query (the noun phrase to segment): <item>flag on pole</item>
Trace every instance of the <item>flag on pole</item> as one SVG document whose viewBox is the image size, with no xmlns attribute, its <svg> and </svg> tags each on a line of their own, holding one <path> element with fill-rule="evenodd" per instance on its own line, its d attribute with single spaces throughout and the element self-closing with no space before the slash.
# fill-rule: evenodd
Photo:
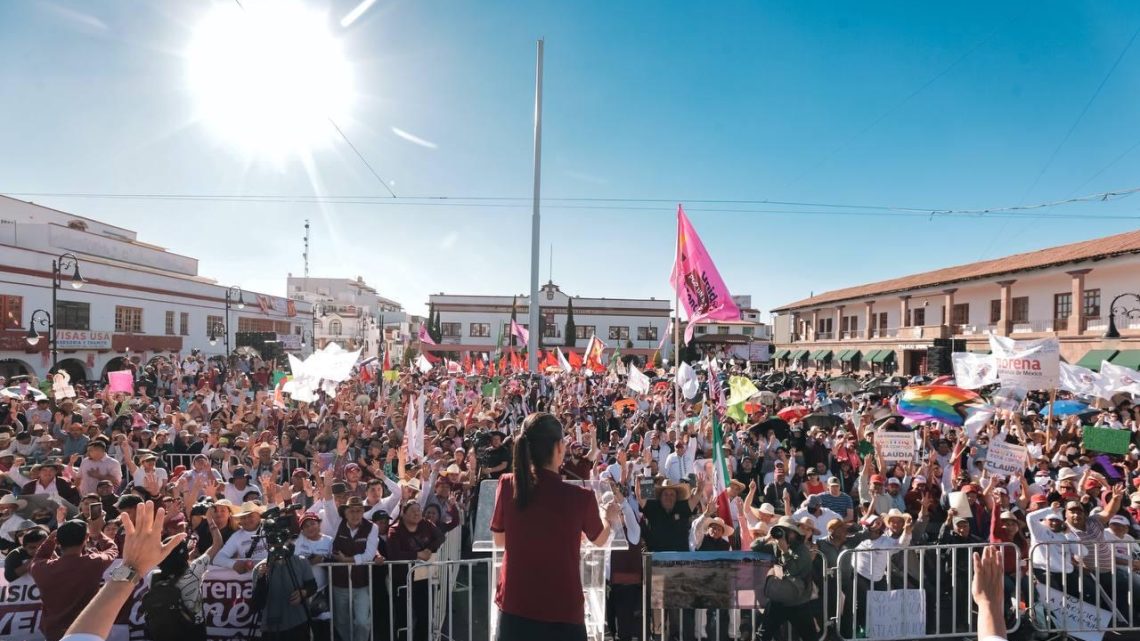
<svg viewBox="0 0 1140 641">
<path fill-rule="evenodd" d="M 420 369 L 421 372 L 426 373 L 430 372 L 432 369 L 432 365 L 425 356 L 423 353 L 417 356 L 416 362 L 416 366 Z"/>
<path fill-rule="evenodd" d="M 605 345 L 596 335 L 592 335 L 587 345 L 583 360 L 586 367 L 598 372 L 603 372 L 606 368 L 601 361 Z"/>
<path fill-rule="evenodd" d="M 629 372 L 627 386 L 635 392 L 642 394 L 648 394 L 650 387 L 650 382 L 647 376 L 639 370 L 632 362 L 629 366 Z"/>
<path fill-rule="evenodd" d="M 389 371 L 392 369 L 390 364 L 389 351 L 385 350 L 383 363 L 382 367 L 382 371 L 385 372 Z"/>
<path fill-rule="evenodd" d="M 432 339 L 427 330 L 427 325 L 421 324 L 419 329 L 418 338 L 420 342 L 425 344 L 432 345 L 438 344 Z"/>
<path fill-rule="evenodd" d="M 581 368 L 583 366 L 583 362 L 582 357 L 578 355 L 575 351 L 571 350 L 568 355 L 567 359 L 572 368 L 576 370 Z"/>
<path fill-rule="evenodd" d="M 562 370 L 563 372 L 570 373 L 573 371 L 573 368 L 563 353 L 560 348 L 556 347 L 556 354 L 558 365 Z"/>
<path fill-rule="evenodd" d="M 529 331 L 512 319 L 510 323 L 510 331 L 524 346 L 529 344 L 528 340 L 529 338 Z"/>
<path fill-rule="evenodd" d="M 713 442 L 712 446 L 714 463 L 714 496 L 718 495 L 727 489 L 730 479 L 727 463 L 724 454 L 724 440 L 723 429 L 717 415 L 717 411 L 711 411 L 712 423 Z"/>
<path fill-rule="evenodd" d="M 677 214 L 677 253 L 670 281 L 687 313 L 688 320 L 685 332 L 685 343 L 690 342 L 697 323 L 706 320 L 739 320 L 740 312 L 706 250 L 680 205 Z"/>
</svg>

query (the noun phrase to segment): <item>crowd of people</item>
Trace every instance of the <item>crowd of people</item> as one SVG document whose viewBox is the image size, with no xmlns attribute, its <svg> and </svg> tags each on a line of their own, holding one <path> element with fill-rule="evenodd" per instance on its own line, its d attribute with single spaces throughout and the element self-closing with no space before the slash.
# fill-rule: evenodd
<svg viewBox="0 0 1140 641">
<path fill-rule="evenodd" d="M 641 638 L 643 616 L 654 638 L 772 638 L 786 627 L 799 639 L 821 639 L 840 594 L 844 604 L 837 631 L 849 639 L 865 632 L 868 591 L 907 587 L 927 590 L 927 631 L 969 633 L 972 618 L 990 606 L 1012 623 L 1023 610 L 1030 578 L 1127 617 L 1134 615 L 1140 504 L 1139 409 L 1123 398 L 1083 420 L 1133 433 L 1129 454 L 1110 456 L 1084 449 L 1080 417 L 1054 418 L 1040 411 L 1048 399 L 1035 393 L 974 431 L 935 423 L 907 424 L 892 411 L 891 395 L 831 392 L 826 374 L 786 376 L 779 400 L 748 403 L 734 421 L 718 406 L 716 390 L 745 369 L 728 363 L 700 374 L 701 393 L 685 400 L 664 370 L 648 393 L 634 393 L 617 369 L 508 375 L 498 379 L 441 366 L 380 372 L 367 364 L 308 404 L 274 393 L 282 368 L 250 358 L 226 362 L 193 355 L 135 366 L 133 392 L 112 392 L 100 384 L 75 384 L 73 396 L 37 398 L 37 381 L 26 379 L 27 396 L 0 400 L 0 543 L 8 582 L 30 574 L 42 595 L 41 631 L 48 641 L 60 640 L 104 582 L 147 581 L 148 631 L 164 639 L 206 639 L 201 584 L 210 567 L 226 568 L 254 582 L 259 624 L 272 638 L 359 641 L 407 628 L 407 639 L 428 639 L 426 581 L 413 580 L 411 621 L 386 588 L 406 582 L 407 561 L 431 561 L 449 539 L 468 556 L 480 484 L 511 473 L 509 485 L 540 489 L 546 479 L 589 480 L 605 485 L 595 518 L 582 530 L 592 542 L 619 531 L 631 545 L 609 555 L 606 626 L 615 641 Z M 642 552 L 765 551 L 777 567 L 761 589 L 764 608 L 740 617 L 647 612 L 642 599 Z M 907 547 L 1000 542 L 1004 598 L 982 601 L 970 587 L 971 549 L 904 560 Z M 135 578 L 123 558 L 132 522 L 154 517 L 156 530 L 178 541 L 153 572 Z M 1026 446 L 1025 469 L 1006 475 L 986 471 L 986 452 L 998 439 Z M 582 604 L 500 596 L 504 614 L 562 617 Z M 914 434 L 914 455 L 907 460 L 886 459 L 874 435 L 895 430 Z M 552 450 L 536 463 L 521 429 L 543 416 Z M 514 527 L 537 513 L 499 514 L 497 507 L 492 530 Z M 550 581 L 542 568 L 514 565 L 519 572 Z M 786 421 L 775 417 L 790 405 L 807 409 Z M 722 453 L 729 478 L 715 470 Z"/>
</svg>

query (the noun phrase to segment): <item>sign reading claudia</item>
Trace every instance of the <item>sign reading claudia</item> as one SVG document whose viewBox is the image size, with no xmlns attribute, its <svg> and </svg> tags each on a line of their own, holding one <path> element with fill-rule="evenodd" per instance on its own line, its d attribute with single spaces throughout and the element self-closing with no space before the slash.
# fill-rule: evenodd
<svg viewBox="0 0 1140 641">
<path fill-rule="evenodd" d="M 112 349 L 112 332 L 84 330 L 62 330 L 57 330 L 57 348 L 63 350 L 94 349 Z"/>
</svg>

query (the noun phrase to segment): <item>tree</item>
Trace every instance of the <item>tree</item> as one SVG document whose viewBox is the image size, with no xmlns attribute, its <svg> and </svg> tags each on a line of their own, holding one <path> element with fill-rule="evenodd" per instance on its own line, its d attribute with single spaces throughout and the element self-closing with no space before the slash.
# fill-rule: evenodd
<svg viewBox="0 0 1140 641">
<path fill-rule="evenodd" d="M 688 363 L 692 363 L 700 360 L 700 353 L 694 345 L 690 343 L 685 343 L 682 338 L 682 343 L 679 352 L 679 357 L 681 361 Z"/>
<path fill-rule="evenodd" d="M 434 303 L 429 302 L 429 308 L 427 317 L 425 323 L 425 331 L 433 340 L 437 340 L 434 333 L 434 329 L 433 325 L 435 317 L 435 312 Z"/>
<path fill-rule="evenodd" d="M 410 345 L 404 348 L 402 359 L 402 364 L 405 368 L 411 366 L 418 354 L 418 349 L 415 347 Z"/>
<path fill-rule="evenodd" d="M 576 347 L 576 328 L 573 311 L 572 299 L 568 299 L 567 317 L 564 329 L 565 336 L 564 345 L 570 347 Z"/>
<path fill-rule="evenodd" d="M 659 349 L 654 352 L 652 366 L 654 369 L 663 367 L 663 362 L 662 355 Z"/>
</svg>

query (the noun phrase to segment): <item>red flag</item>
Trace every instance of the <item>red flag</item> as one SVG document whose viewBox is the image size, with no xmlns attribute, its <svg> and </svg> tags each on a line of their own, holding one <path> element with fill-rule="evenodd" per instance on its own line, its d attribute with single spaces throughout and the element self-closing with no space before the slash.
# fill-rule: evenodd
<svg viewBox="0 0 1140 641">
<path fill-rule="evenodd" d="M 508 356 L 504 355 L 500 358 L 498 370 L 501 373 L 505 373 L 507 370 L 507 357 Z"/>
<path fill-rule="evenodd" d="M 484 371 L 484 364 L 482 358 L 476 358 L 475 361 L 475 368 L 478 374 L 482 374 Z"/>
<path fill-rule="evenodd" d="M 583 363 L 582 359 L 575 351 L 569 350 L 566 355 L 568 361 L 572 367 L 577 370 L 581 368 Z"/>
<path fill-rule="evenodd" d="M 554 367 L 555 368 L 559 367 L 559 364 L 555 355 L 553 351 L 547 351 L 546 356 L 543 363 L 543 369 Z"/>
<path fill-rule="evenodd" d="M 464 372 L 471 372 L 473 368 L 469 352 L 465 352 L 463 358 L 462 364 Z"/>
<path fill-rule="evenodd" d="M 385 350 L 385 352 L 383 364 L 382 371 L 390 371 L 391 369 L 389 354 L 388 350 Z"/>
<path fill-rule="evenodd" d="M 489 376 L 494 377 L 496 374 L 496 366 L 493 361 L 488 364 L 487 368 Z"/>
<path fill-rule="evenodd" d="M 368 366 L 361 367 L 359 378 L 362 382 L 366 383 L 370 381 L 372 377 Z"/>
</svg>

